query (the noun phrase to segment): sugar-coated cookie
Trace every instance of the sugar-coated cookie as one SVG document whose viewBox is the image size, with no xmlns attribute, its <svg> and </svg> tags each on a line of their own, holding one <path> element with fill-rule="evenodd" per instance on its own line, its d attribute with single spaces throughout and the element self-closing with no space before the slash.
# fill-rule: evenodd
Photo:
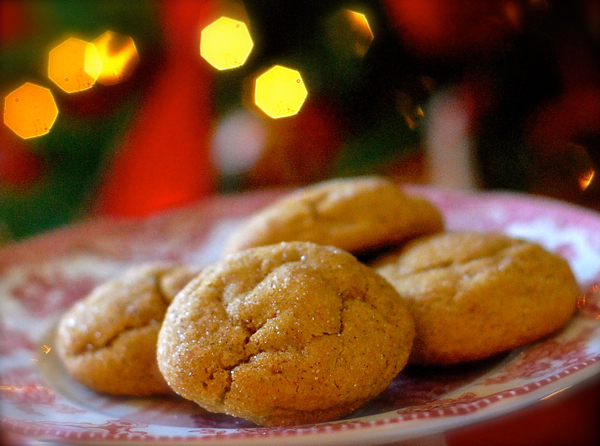
<svg viewBox="0 0 600 446">
<path fill-rule="evenodd" d="M 411 240 L 399 251 L 375 262 L 372 266 L 393 285 L 410 307 L 415 320 L 416 336 L 409 363 L 446 365 L 480 359 L 530 343 L 563 327 L 575 313 L 578 296 L 578 286 L 568 263 L 562 258 L 535 244 L 497 233 L 448 232 Z"/>
<path fill-rule="evenodd" d="M 405 194 L 400 186 L 382 177 L 371 176 L 330 180 L 299 189 L 253 215 L 234 232 L 226 244 L 224 252 L 229 253 L 253 247 L 267 245 L 285 241 L 306 241 L 324 245 L 335 246 L 355 254 L 400 242 L 412 237 L 442 231 L 444 224 L 441 214 L 435 206 L 426 199 Z"/>
<path fill-rule="evenodd" d="M 408 358 L 414 335 L 413 321 L 405 305 L 391 285 L 369 267 L 362 264 L 350 254 L 340 249 L 303 242 L 290 242 L 245 250 L 228 256 L 206 268 L 177 295 L 167 312 L 159 335 L 157 352 L 159 367 L 168 383 L 178 394 L 212 412 L 229 414 L 251 420 L 260 425 L 288 425 L 326 421 L 351 412 L 383 391 L 404 366 Z"/>
<path fill-rule="evenodd" d="M 56 340 L 59 354 L 70 374 L 81 383 L 97 391 L 120 395 L 140 396 L 172 393 L 161 374 L 156 363 L 156 344 L 158 333 L 167 308 L 177 292 L 194 276 L 199 272 L 198 268 L 183 265 L 161 264 L 148 264 L 132 268 L 119 277 L 101 284 L 86 297 L 74 305 L 59 321 Z"/>
</svg>

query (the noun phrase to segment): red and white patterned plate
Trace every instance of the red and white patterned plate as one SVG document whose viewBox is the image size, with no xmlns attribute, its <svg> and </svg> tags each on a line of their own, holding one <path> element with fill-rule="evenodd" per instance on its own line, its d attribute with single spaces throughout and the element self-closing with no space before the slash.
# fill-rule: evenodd
<svg viewBox="0 0 600 446">
<path fill-rule="evenodd" d="M 563 330 L 532 345 L 477 363 L 448 368 L 406 368 L 382 395 L 353 414 L 329 423 L 289 428 L 260 428 L 240 419 L 207 413 L 192 403 L 176 398 L 118 398 L 97 394 L 73 381 L 61 366 L 54 349 L 53 328 L 63 312 L 100 282 L 121 272 L 125 267 L 148 260 L 176 260 L 206 264 L 216 259 L 228 232 L 246 216 L 283 194 L 283 190 L 216 198 L 141 220 L 96 220 L 44 235 L 0 250 L 0 429 L 34 439 L 70 443 L 124 445 L 145 444 L 239 445 L 244 444 L 371 444 L 412 439 L 494 417 L 534 403 L 547 396 L 600 373 L 600 214 L 568 204 L 532 196 L 506 193 L 473 193 L 438 190 L 413 186 L 406 190 L 429 198 L 441 208 L 449 229 L 497 230 L 537 242 L 568 259 L 581 286 L 580 307 L 575 318 Z"/>
</svg>

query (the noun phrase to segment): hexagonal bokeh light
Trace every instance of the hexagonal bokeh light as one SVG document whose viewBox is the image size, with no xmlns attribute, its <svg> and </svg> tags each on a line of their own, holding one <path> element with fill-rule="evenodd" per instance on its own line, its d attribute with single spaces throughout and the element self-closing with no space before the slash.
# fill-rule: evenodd
<svg viewBox="0 0 600 446">
<path fill-rule="evenodd" d="M 48 133 L 55 121 L 58 111 L 53 95 L 49 89 L 30 83 L 26 83 L 6 96 L 4 106 L 4 123 L 19 136 L 25 139 L 40 136 Z"/>
<path fill-rule="evenodd" d="M 71 37 L 50 51 L 48 70 L 48 77 L 62 89 L 68 93 L 72 93 L 82 91 L 91 88 L 96 81 L 102 69 L 102 62 L 95 46 L 91 43 L 75 38 Z"/>
<path fill-rule="evenodd" d="M 275 118 L 279 118 L 291 116 L 297 114 L 300 110 L 306 98 L 308 93 L 301 76 L 298 71 L 278 65 L 276 65 L 258 77 L 255 82 L 254 97 L 255 104 L 270 117 Z"/>
<path fill-rule="evenodd" d="M 248 57 L 253 47 L 253 42 L 247 27 L 244 22 L 225 17 L 221 17 L 202 30 L 200 42 L 200 53 L 203 58 L 213 66 L 219 70 L 224 70 L 238 67 L 244 64 Z"/>
<path fill-rule="evenodd" d="M 96 49 L 102 64 L 101 69 L 96 80 L 103 85 L 112 85 L 120 83 L 128 79 L 134 71 L 140 60 L 138 52 L 134 42 L 131 37 L 121 35 L 112 31 L 107 31 L 92 42 Z"/>
</svg>

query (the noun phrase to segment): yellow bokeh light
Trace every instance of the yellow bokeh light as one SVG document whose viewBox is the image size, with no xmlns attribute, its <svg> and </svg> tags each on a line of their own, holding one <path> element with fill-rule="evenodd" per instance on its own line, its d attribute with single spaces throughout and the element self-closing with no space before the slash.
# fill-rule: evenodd
<svg viewBox="0 0 600 446">
<path fill-rule="evenodd" d="M 25 139 L 40 136 L 48 133 L 55 121 L 58 111 L 53 95 L 49 89 L 30 83 L 26 83 L 5 97 L 4 107 L 4 123 L 19 136 Z"/>
<path fill-rule="evenodd" d="M 104 85 L 112 85 L 120 83 L 128 79 L 135 69 L 139 62 L 139 54 L 132 38 L 111 31 L 107 31 L 92 42 L 99 56 L 101 63 L 101 70 L 97 78 L 98 82 Z"/>
<path fill-rule="evenodd" d="M 280 118 L 294 115 L 298 113 L 308 94 L 306 88 L 299 72 L 282 66 L 276 65 L 258 77 L 255 82 L 254 97 L 255 104 L 269 116 L 273 118 Z"/>
<path fill-rule="evenodd" d="M 96 81 L 102 69 L 102 62 L 98 53 L 94 45 L 79 39 L 74 38 L 70 38 L 65 41 L 50 51 L 48 70 L 48 77 L 66 92 L 71 93 L 82 91 L 91 88 Z"/>
<path fill-rule="evenodd" d="M 248 57 L 253 47 L 253 42 L 247 27 L 244 22 L 225 17 L 221 17 L 202 30 L 200 42 L 200 53 L 203 58 L 213 66 L 219 70 L 224 70 L 238 67 L 244 64 Z"/>
</svg>

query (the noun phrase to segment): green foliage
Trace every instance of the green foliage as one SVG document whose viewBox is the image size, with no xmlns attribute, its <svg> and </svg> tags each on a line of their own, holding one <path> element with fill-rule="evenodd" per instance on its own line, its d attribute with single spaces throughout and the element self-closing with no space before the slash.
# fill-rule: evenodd
<svg viewBox="0 0 600 446">
<path fill-rule="evenodd" d="M 145 82 L 130 82 L 122 86 L 108 86 L 96 85 L 90 90 L 69 95 L 60 90 L 47 76 L 48 52 L 69 37 L 76 37 L 90 42 L 108 30 L 132 37 L 143 61 L 159 60 L 162 49 L 160 24 L 154 2 L 149 0 L 26 0 L 21 4 L 31 21 L 32 31 L 24 37 L 3 48 L 0 54 L 0 85 L 3 96 L 26 82 L 32 82 L 51 89 L 60 111 L 57 119 L 49 134 L 23 142 L 43 161 L 44 171 L 37 182 L 24 189 L 14 189 L 7 185 L 0 185 L 0 238 L 20 239 L 70 222 L 82 216 L 88 209 L 95 190 L 114 149 L 139 105 Z M 97 97 L 99 104 L 88 104 Z"/>
</svg>

